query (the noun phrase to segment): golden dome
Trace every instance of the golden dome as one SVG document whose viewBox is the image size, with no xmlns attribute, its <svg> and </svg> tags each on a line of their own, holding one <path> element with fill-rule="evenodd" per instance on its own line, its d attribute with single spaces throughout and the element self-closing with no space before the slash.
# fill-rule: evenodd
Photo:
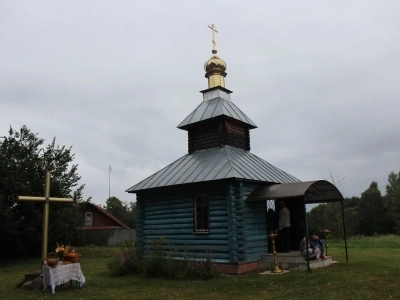
<svg viewBox="0 0 400 300">
<path fill-rule="evenodd" d="M 217 53 L 214 33 L 218 32 L 213 23 L 211 26 L 207 26 L 212 30 L 212 41 L 213 47 L 212 52 L 213 54 L 211 58 L 205 63 L 204 68 L 206 73 L 205 76 L 208 80 L 208 87 L 213 88 L 218 86 L 225 87 L 225 78 L 227 74 L 226 72 L 227 64 L 221 59 L 216 55 Z"/>
<path fill-rule="evenodd" d="M 216 54 L 212 54 L 214 55 L 204 64 L 204 68 L 205 72 L 209 75 L 216 74 L 224 74 L 226 70 L 227 66 L 227 65 L 224 60 L 220 59 Z"/>
</svg>

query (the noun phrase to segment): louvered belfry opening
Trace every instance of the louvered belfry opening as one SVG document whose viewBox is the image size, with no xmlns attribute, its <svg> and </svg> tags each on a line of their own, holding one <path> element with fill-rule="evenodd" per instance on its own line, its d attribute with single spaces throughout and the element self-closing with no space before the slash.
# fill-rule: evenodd
<svg viewBox="0 0 400 300">
<path fill-rule="evenodd" d="M 231 90 L 221 87 L 215 87 L 203 91 L 203 102 L 177 126 L 178 128 L 188 131 L 188 151 L 190 155 L 196 151 L 225 146 L 229 146 L 248 151 L 250 150 L 250 130 L 258 126 L 240 110 L 230 99 Z"/>
<path fill-rule="evenodd" d="M 188 128 L 188 152 L 192 153 L 198 150 L 202 150 L 216 147 L 225 146 L 225 145 L 249 151 L 250 149 L 250 133 L 248 127 L 233 119 L 218 118 L 213 120 L 204 121 Z"/>
</svg>

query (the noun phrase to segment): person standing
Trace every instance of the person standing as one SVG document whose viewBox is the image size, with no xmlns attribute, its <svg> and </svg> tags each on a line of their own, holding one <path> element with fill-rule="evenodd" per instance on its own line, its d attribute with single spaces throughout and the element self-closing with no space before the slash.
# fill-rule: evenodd
<svg viewBox="0 0 400 300">
<path fill-rule="evenodd" d="M 290 221 L 290 212 L 283 201 L 282 200 L 279 204 L 280 208 L 278 226 L 278 233 L 279 245 L 280 251 L 285 252 L 290 252 L 291 248 L 290 233 L 291 226 Z"/>
</svg>

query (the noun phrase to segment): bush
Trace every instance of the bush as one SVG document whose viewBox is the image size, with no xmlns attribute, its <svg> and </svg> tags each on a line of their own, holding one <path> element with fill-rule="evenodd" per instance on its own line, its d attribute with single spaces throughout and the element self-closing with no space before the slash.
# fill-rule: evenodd
<svg viewBox="0 0 400 300">
<path fill-rule="evenodd" d="M 110 260 L 107 265 L 111 275 L 116 276 L 120 276 L 130 274 L 136 274 L 140 272 L 141 266 L 141 260 L 136 251 L 136 241 L 126 241 L 122 244 L 121 248 L 121 252 L 118 254 L 113 256 Z"/>
<path fill-rule="evenodd" d="M 209 280 L 213 279 L 217 277 L 218 273 L 216 270 L 216 266 L 212 258 L 212 252 L 210 251 L 206 251 L 206 258 L 204 259 L 196 259 L 194 260 L 189 262 L 187 268 L 186 267 L 185 277 L 189 279 L 202 280 Z"/>
<path fill-rule="evenodd" d="M 139 274 L 146 277 L 158 278 L 162 277 L 167 278 L 175 278 L 180 277 L 195 280 L 208 280 L 213 279 L 218 275 L 213 260 L 211 251 L 206 251 L 206 258 L 202 259 L 196 258 L 192 258 L 185 256 L 181 259 L 174 258 L 173 244 L 165 245 L 163 237 L 159 240 L 155 241 L 149 241 L 149 246 L 144 257 L 140 257 L 137 253 L 136 248 L 137 245 L 135 241 L 126 242 L 121 246 L 122 251 L 118 254 L 112 257 L 108 263 L 108 269 L 111 275 L 116 276 L 121 276 L 131 274 Z"/>
<path fill-rule="evenodd" d="M 169 244 L 167 248 L 164 244 L 164 237 L 159 240 L 155 241 L 152 240 L 148 242 L 150 246 L 143 260 L 143 272 L 146 277 L 160 277 L 175 278 L 179 276 L 182 269 L 182 265 L 184 265 L 184 262 L 174 259 L 174 252 L 170 252 L 174 245 Z"/>
</svg>

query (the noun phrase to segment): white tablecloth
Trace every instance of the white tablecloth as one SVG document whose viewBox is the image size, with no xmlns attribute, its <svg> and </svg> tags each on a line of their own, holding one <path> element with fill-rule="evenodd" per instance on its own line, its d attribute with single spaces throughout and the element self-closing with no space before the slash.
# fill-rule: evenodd
<svg viewBox="0 0 400 300">
<path fill-rule="evenodd" d="M 44 290 L 47 286 L 51 286 L 52 290 L 52 293 L 54 293 L 55 287 L 59 285 L 67 282 L 71 280 L 76 280 L 79 284 L 80 288 L 85 282 L 85 278 L 81 270 L 79 263 L 71 263 L 64 265 L 59 265 L 55 268 L 51 268 L 47 266 L 42 266 L 43 282 Z"/>
</svg>

